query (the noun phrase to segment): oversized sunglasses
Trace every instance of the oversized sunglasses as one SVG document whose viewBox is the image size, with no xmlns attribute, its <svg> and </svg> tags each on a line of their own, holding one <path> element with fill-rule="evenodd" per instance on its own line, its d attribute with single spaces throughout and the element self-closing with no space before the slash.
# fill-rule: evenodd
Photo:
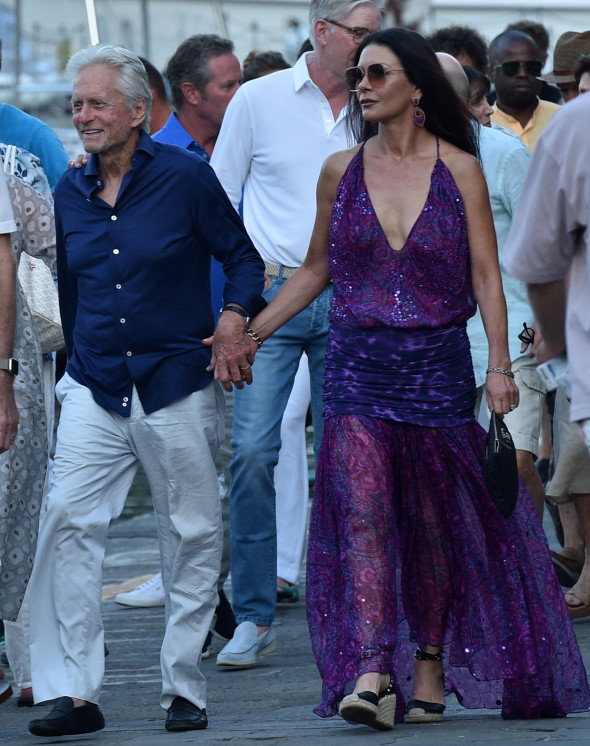
<svg viewBox="0 0 590 746">
<path fill-rule="evenodd" d="M 362 80 L 367 77 L 371 86 L 376 88 L 381 87 L 385 84 L 387 75 L 394 73 L 405 73 L 404 69 L 389 69 L 385 67 L 383 63 L 373 63 L 368 66 L 366 70 L 360 66 L 355 66 L 347 69 L 345 74 L 348 87 L 351 92 L 356 92 Z"/>
<path fill-rule="evenodd" d="M 496 69 L 501 69 L 504 74 L 508 77 L 513 77 L 517 75 L 522 67 L 529 76 L 538 77 L 541 73 L 543 65 L 542 61 L 534 59 L 523 61 L 513 60 L 504 62 L 500 65 L 496 65 Z"/>
</svg>

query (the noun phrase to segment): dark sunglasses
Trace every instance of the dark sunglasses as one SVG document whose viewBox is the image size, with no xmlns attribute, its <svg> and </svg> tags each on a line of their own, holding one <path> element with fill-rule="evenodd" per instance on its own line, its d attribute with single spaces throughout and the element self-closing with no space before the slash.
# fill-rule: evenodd
<svg viewBox="0 0 590 746">
<path fill-rule="evenodd" d="M 534 59 L 523 61 L 513 60 L 504 62 L 500 65 L 496 65 L 496 69 L 501 69 L 504 74 L 508 77 L 514 77 L 519 73 L 522 66 L 527 74 L 534 77 L 538 77 L 541 73 L 543 65 L 542 61 Z"/>
<path fill-rule="evenodd" d="M 350 91 L 355 92 L 366 75 L 372 87 L 382 87 L 386 81 L 386 76 L 392 73 L 405 73 L 404 69 L 388 69 L 381 63 L 373 63 L 368 66 L 366 70 L 360 66 L 351 67 L 347 69 L 345 74 L 348 87 Z"/>
<path fill-rule="evenodd" d="M 535 337 L 535 333 L 534 329 L 527 326 L 526 322 L 523 322 L 523 331 L 517 335 L 519 340 L 524 343 L 528 345 L 532 345 L 534 341 Z"/>
</svg>

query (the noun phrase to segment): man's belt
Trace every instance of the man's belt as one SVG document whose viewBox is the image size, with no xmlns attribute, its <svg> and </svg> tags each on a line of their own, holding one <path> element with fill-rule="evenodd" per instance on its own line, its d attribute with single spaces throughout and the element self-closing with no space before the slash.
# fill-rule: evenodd
<svg viewBox="0 0 590 746">
<path fill-rule="evenodd" d="M 281 277 L 287 279 L 295 273 L 299 267 L 286 267 L 282 265 L 278 265 L 265 262 L 265 271 L 268 276 L 273 277 Z"/>
</svg>

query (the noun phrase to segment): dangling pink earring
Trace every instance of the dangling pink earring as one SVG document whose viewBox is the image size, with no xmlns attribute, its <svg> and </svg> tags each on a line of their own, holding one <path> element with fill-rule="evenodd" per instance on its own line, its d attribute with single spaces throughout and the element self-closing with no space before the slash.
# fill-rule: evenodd
<svg viewBox="0 0 590 746">
<path fill-rule="evenodd" d="M 424 127 L 426 117 L 425 113 L 419 106 L 420 100 L 416 95 L 412 101 L 415 107 L 413 113 L 413 120 L 416 125 L 420 127 Z"/>
</svg>

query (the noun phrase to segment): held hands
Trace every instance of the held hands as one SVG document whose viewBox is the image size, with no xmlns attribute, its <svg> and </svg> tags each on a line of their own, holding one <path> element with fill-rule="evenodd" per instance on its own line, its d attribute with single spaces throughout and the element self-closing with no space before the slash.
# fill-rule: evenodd
<svg viewBox="0 0 590 746">
<path fill-rule="evenodd" d="M 253 379 L 252 374 L 252 367 L 257 346 L 253 339 L 247 335 L 244 320 L 236 313 L 226 312 L 221 314 L 213 337 L 203 340 L 204 345 L 212 347 L 211 363 L 206 369 L 214 372 L 215 379 L 220 381 L 225 390 L 232 391 L 232 384 L 239 389 L 243 389 L 244 383 L 251 384 Z"/>
<path fill-rule="evenodd" d="M 486 376 L 485 388 L 485 392 L 489 410 L 494 412 L 501 417 L 506 414 L 515 409 L 519 403 L 519 391 L 513 378 L 504 373 L 496 372 L 488 372 Z"/>
</svg>

